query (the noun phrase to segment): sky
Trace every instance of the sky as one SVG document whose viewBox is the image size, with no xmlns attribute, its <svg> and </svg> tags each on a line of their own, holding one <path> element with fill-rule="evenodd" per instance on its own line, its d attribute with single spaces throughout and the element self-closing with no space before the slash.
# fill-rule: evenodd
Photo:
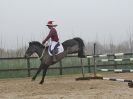
<svg viewBox="0 0 133 99">
<path fill-rule="evenodd" d="M 86 42 L 93 42 L 97 41 L 102 43 L 108 43 L 112 41 L 116 44 L 122 42 L 126 40 L 129 40 L 129 35 L 133 33 L 133 0 L 0 0 L 0 48 L 13 49 L 15 49 L 21 47 L 25 45 L 28 45 L 28 42 L 33 41 L 37 41 L 42 42 L 42 41 L 47 35 L 49 31 L 50 30 L 46 27 L 47 21 L 51 20 L 55 21 L 58 25 L 57 30 L 59 35 L 60 41 L 61 42 L 74 37 L 80 37 Z"/>
</svg>

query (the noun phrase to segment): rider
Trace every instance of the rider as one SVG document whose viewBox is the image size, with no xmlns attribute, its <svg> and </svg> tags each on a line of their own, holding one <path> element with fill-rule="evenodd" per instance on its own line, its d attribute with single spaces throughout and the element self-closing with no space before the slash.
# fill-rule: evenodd
<svg viewBox="0 0 133 99">
<path fill-rule="evenodd" d="M 55 50 L 54 49 L 56 45 L 59 41 L 59 38 L 56 30 L 57 29 L 53 28 L 57 26 L 57 24 L 54 24 L 54 21 L 48 21 L 47 25 L 45 26 L 49 26 L 48 27 L 50 30 L 49 34 L 47 36 L 43 41 L 42 44 L 45 44 L 47 40 L 48 41 L 51 37 L 51 51 L 53 55 L 53 61 L 55 62 L 56 61 Z"/>
</svg>

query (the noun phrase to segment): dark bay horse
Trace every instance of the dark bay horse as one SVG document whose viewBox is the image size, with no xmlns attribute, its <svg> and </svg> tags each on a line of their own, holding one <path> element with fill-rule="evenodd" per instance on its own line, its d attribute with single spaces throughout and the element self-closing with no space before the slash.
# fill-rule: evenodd
<svg viewBox="0 0 133 99">
<path fill-rule="evenodd" d="M 62 59 L 68 54 L 78 53 L 78 57 L 82 58 L 85 57 L 84 50 L 84 43 L 82 39 L 77 37 L 77 38 L 70 39 L 65 41 L 62 43 L 64 50 L 65 51 L 57 55 L 56 56 L 56 60 L 58 61 L 54 62 L 53 63 L 52 56 L 49 55 L 48 51 L 48 47 L 43 46 L 42 44 L 36 41 L 33 41 L 29 43 L 29 46 L 25 54 L 25 57 L 29 58 L 33 53 L 37 53 L 38 57 L 39 56 L 41 63 L 39 68 L 38 69 L 37 73 L 33 76 L 32 80 L 35 80 L 37 76 L 40 72 L 42 70 L 43 70 L 42 81 L 41 79 L 40 84 L 43 84 L 46 73 L 49 66 L 56 63 Z"/>
</svg>

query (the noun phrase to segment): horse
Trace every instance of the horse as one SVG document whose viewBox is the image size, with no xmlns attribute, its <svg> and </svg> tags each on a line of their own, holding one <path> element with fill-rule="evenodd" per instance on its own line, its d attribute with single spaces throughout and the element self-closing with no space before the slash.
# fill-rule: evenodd
<svg viewBox="0 0 133 99">
<path fill-rule="evenodd" d="M 34 81 L 39 73 L 40 73 L 41 70 L 43 70 L 42 79 L 39 84 L 43 84 L 46 73 L 49 66 L 54 64 L 58 62 L 66 56 L 68 55 L 66 54 L 69 54 L 78 53 L 78 57 L 80 58 L 84 58 L 85 56 L 84 50 L 85 46 L 83 40 L 81 38 L 77 37 L 76 37 L 72 39 L 69 39 L 67 40 L 62 43 L 64 50 L 63 52 L 57 55 L 56 56 L 56 62 L 53 62 L 52 58 L 53 57 L 49 55 L 48 51 L 48 47 L 46 47 L 40 43 L 41 42 L 35 41 L 29 42 L 29 46 L 25 53 L 25 57 L 27 58 L 31 58 L 29 57 L 34 53 L 36 53 L 40 59 L 41 62 L 39 67 L 36 73 L 32 78 L 32 81 Z"/>
</svg>

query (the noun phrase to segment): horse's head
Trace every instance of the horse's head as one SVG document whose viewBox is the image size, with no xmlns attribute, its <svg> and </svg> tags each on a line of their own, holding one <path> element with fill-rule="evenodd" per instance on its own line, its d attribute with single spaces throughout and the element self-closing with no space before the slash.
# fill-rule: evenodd
<svg viewBox="0 0 133 99">
<path fill-rule="evenodd" d="M 40 43 L 36 41 L 31 41 L 33 42 L 29 42 L 29 46 L 25 53 L 25 57 L 27 58 L 31 56 L 33 53 L 37 53 L 38 55 L 38 51 L 39 51 L 45 47 Z"/>
</svg>

